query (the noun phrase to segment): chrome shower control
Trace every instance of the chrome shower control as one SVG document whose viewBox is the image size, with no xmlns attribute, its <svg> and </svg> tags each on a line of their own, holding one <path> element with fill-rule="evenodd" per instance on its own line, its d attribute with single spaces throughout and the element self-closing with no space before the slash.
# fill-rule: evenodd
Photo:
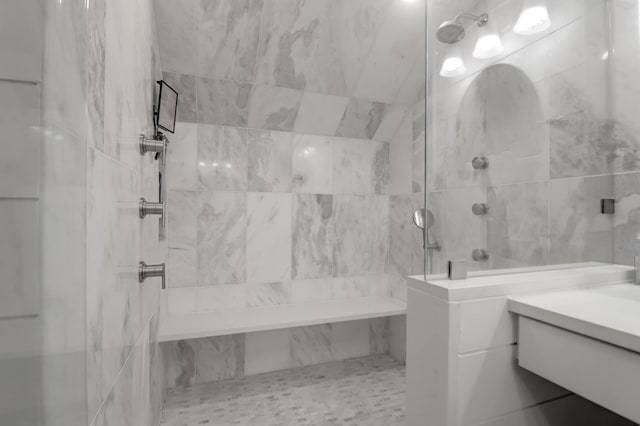
<svg viewBox="0 0 640 426">
<path fill-rule="evenodd" d="M 148 265 L 144 262 L 140 262 L 138 269 L 138 279 L 140 283 L 144 282 L 147 278 L 156 277 L 160 277 L 162 280 L 162 289 L 166 289 L 165 275 L 165 265 L 164 263 L 156 265 Z"/>
<path fill-rule="evenodd" d="M 489 208 L 488 204 L 484 203 L 474 203 L 472 207 L 472 211 L 474 215 L 481 216 L 488 214 Z"/>
<path fill-rule="evenodd" d="M 165 212 L 165 203 L 157 203 L 147 202 L 144 198 L 140 198 L 139 203 L 139 214 L 140 218 L 144 218 L 148 215 L 157 215 L 164 216 Z"/>
<path fill-rule="evenodd" d="M 140 154 L 143 155 L 150 152 L 160 153 L 164 153 L 167 145 L 168 141 L 165 136 L 160 139 L 148 138 L 142 133 L 139 138 L 139 146 Z"/>
<path fill-rule="evenodd" d="M 487 261 L 489 258 L 489 254 L 487 250 L 483 249 L 474 249 L 472 253 L 472 259 L 477 262 Z"/>
<path fill-rule="evenodd" d="M 472 167 L 477 170 L 483 170 L 488 168 L 489 166 L 489 160 L 485 157 L 475 157 L 472 161 Z"/>
</svg>

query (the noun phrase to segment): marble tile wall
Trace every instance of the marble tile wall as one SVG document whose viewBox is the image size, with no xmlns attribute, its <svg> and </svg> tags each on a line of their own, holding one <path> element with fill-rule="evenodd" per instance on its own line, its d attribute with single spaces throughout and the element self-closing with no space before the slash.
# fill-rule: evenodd
<svg viewBox="0 0 640 426">
<path fill-rule="evenodd" d="M 335 323 L 279 330 L 162 343 L 161 348 L 166 370 L 166 387 L 170 388 L 210 382 L 287 369 L 297 367 L 376 354 L 389 353 L 390 324 L 396 317 Z"/>
<path fill-rule="evenodd" d="M 159 38 L 162 67 L 165 79 L 181 93 L 179 121 L 267 130 L 292 131 L 299 133 L 390 141 L 404 116 L 399 110 L 417 101 L 424 78 L 424 3 L 404 4 L 391 0 L 359 0 L 348 2 L 333 0 L 317 4 L 300 0 L 223 0 L 155 0 L 156 16 L 161 34 Z"/>
<path fill-rule="evenodd" d="M 612 69 L 633 70 L 633 64 L 615 65 L 629 60 L 629 54 L 611 62 L 608 54 L 610 41 L 607 32 L 607 1 L 591 0 L 557 2 L 549 5 L 552 22 L 551 30 L 526 39 L 516 37 L 509 31 L 502 32 L 505 53 L 493 61 L 479 61 L 470 57 L 471 41 L 461 46 L 467 62 L 467 73 L 458 78 L 446 79 L 438 75 L 444 52 L 443 46 L 435 41 L 428 47 L 433 69 L 429 69 L 430 93 L 426 113 L 430 138 L 427 147 L 427 204 L 437 218 L 431 232 L 443 247 L 432 255 L 432 272 L 443 272 L 447 259 L 466 258 L 472 270 L 586 261 L 612 262 L 615 258 L 613 222 L 625 220 L 600 214 L 600 199 L 614 196 L 614 181 L 623 187 L 623 177 L 612 179 L 614 170 L 633 171 L 633 149 L 627 149 L 629 128 L 610 118 L 617 101 L 620 110 L 631 110 L 622 106 L 630 85 L 613 78 L 625 95 L 612 95 L 609 74 Z M 424 139 L 425 107 L 419 103 L 414 112 L 415 132 L 412 152 L 408 129 L 391 142 L 392 186 L 398 195 L 424 192 Z M 519 13 L 520 2 L 488 2 L 483 5 L 503 29 L 508 29 Z M 428 1 L 429 24 L 441 22 L 453 12 L 470 8 L 466 2 Z M 638 27 L 628 16 L 637 16 L 637 1 L 611 5 L 625 25 L 616 26 L 626 46 L 637 44 L 637 39 L 626 41 L 629 26 Z M 407 190 L 408 173 L 393 164 L 402 164 L 394 158 L 407 157 L 409 152 L 413 153 L 412 188 Z M 405 246 L 411 237 L 398 226 L 391 236 L 392 247 Z M 470 160 L 475 156 L 486 156 L 491 161 L 488 171 L 473 170 Z M 482 217 L 472 215 L 471 206 L 475 203 L 489 202 L 489 215 Z M 489 249 L 489 262 L 475 262 L 470 257 L 474 248 Z M 398 270 L 407 270 L 407 260 Z"/>
</svg>

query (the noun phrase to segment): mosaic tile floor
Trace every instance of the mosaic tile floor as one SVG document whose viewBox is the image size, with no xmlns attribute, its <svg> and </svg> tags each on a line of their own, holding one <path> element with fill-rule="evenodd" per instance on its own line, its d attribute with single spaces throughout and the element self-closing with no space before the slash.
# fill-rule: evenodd
<svg viewBox="0 0 640 426">
<path fill-rule="evenodd" d="M 238 425 L 283 426 L 287 425 L 338 426 L 392 426 L 405 424 L 405 367 L 388 356 L 375 356 L 252 376 L 242 379 L 205 384 L 170 390 L 166 397 L 161 426 L 198 426 L 202 425 L 223 426 Z"/>
</svg>

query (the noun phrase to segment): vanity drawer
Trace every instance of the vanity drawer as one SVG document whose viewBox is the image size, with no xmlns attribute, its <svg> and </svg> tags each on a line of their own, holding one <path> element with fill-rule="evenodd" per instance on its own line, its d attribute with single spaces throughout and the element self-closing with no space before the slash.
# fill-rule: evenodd
<svg viewBox="0 0 640 426">
<path fill-rule="evenodd" d="M 459 309 L 460 321 L 458 337 L 458 353 L 463 354 L 512 344 L 516 342 L 516 317 L 508 311 L 507 297 L 498 297 L 496 298 L 484 299 L 459 303 Z"/>
</svg>

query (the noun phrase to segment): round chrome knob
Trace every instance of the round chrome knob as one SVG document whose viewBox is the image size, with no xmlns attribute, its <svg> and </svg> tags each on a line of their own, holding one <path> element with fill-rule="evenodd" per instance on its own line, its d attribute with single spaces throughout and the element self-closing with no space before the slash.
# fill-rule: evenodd
<svg viewBox="0 0 640 426">
<path fill-rule="evenodd" d="M 477 262 L 487 261 L 489 258 L 489 254 L 487 250 L 483 249 L 474 249 L 472 253 L 472 259 Z"/>
<path fill-rule="evenodd" d="M 475 157 L 472 161 L 472 167 L 477 170 L 483 170 L 488 168 L 489 166 L 489 160 L 485 157 Z"/>
<path fill-rule="evenodd" d="M 474 203 L 472 207 L 472 211 L 474 215 L 481 216 L 486 215 L 488 212 L 489 208 L 488 204 L 484 203 Z"/>
</svg>

